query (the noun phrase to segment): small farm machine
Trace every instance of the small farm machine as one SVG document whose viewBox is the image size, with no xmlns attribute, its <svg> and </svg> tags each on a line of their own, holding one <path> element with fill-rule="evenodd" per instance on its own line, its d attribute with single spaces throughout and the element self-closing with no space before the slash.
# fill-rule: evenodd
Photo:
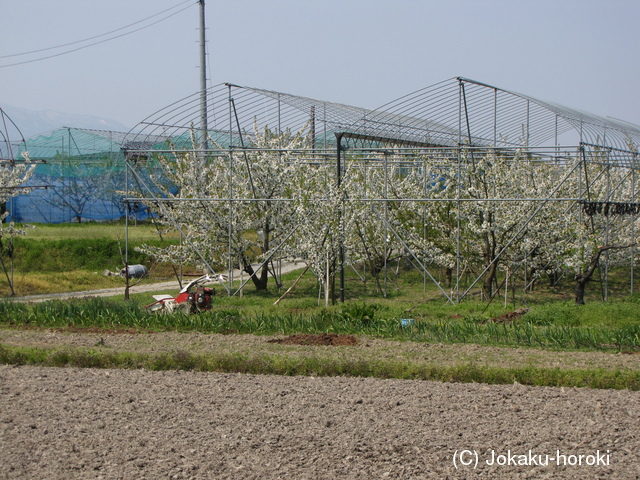
<svg viewBox="0 0 640 480">
<path fill-rule="evenodd" d="M 215 290 L 205 285 L 218 281 L 223 281 L 227 278 L 223 275 L 216 275 L 214 276 L 207 274 L 193 280 L 184 286 L 176 297 L 166 294 L 152 295 L 156 301 L 144 307 L 151 312 L 167 313 L 171 313 L 175 311 L 181 311 L 185 313 L 197 313 L 203 311 L 210 310 L 212 306 L 212 301 L 215 294 Z"/>
</svg>

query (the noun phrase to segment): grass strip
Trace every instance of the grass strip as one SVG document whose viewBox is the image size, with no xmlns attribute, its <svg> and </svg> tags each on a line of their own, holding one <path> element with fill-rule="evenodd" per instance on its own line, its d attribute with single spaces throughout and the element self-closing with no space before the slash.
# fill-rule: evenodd
<svg viewBox="0 0 640 480">
<path fill-rule="evenodd" d="M 375 304 L 345 304 L 333 309 L 317 309 L 305 314 L 286 312 L 245 311 L 240 307 L 234 308 L 226 307 L 197 315 L 174 314 L 170 315 L 153 315 L 145 311 L 140 304 L 133 302 L 117 302 L 102 298 L 91 298 L 65 301 L 52 301 L 33 304 L 23 304 L 0 300 L 0 325 L 49 327 L 106 328 L 132 328 L 164 331 L 168 330 L 267 335 L 302 333 L 329 333 L 367 335 L 382 338 L 393 338 L 435 343 L 472 343 L 482 345 L 516 346 L 593 351 L 637 351 L 640 347 L 640 324 L 590 325 L 570 325 L 561 320 L 553 324 L 543 315 L 525 317 L 513 323 L 493 323 L 479 317 L 436 319 L 428 318 L 418 319 L 412 327 L 404 329 L 396 312 L 387 310 Z"/>
<path fill-rule="evenodd" d="M 118 351 L 113 352 L 84 348 L 51 348 L 19 347 L 0 344 L 0 363 L 14 365 L 34 365 L 59 367 L 147 369 L 155 371 L 168 370 L 286 375 L 341 376 L 388 378 L 467 383 L 506 384 L 518 383 L 531 386 L 584 387 L 603 389 L 615 389 L 640 390 L 640 370 L 630 370 L 541 368 L 533 366 L 519 367 L 490 367 L 467 363 L 451 366 L 418 364 L 407 361 L 387 360 L 369 360 L 273 354 L 257 354 L 214 352 L 203 354 L 193 354 L 182 350 L 154 354 Z"/>
</svg>

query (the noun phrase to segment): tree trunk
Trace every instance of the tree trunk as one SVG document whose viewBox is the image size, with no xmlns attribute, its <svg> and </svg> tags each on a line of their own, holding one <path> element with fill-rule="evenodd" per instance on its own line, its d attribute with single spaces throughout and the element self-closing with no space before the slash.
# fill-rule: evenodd
<svg viewBox="0 0 640 480">
<path fill-rule="evenodd" d="M 496 283 L 497 265 L 497 261 L 495 257 L 496 247 L 495 238 L 489 236 L 489 234 L 485 234 L 484 243 L 484 257 L 487 268 L 483 282 L 483 291 L 487 298 L 491 298 L 493 293 L 492 290 L 492 286 Z"/>
<path fill-rule="evenodd" d="M 16 296 L 13 283 L 5 264 L 2 255 L 4 248 L 1 238 L 0 240 L 0 263 L 4 272 L 11 291 L 11 296 Z"/>
<path fill-rule="evenodd" d="M 267 291 L 269 273 L 267 263 L 264 264 L 259 274 L 256 273 L 247 258 L 246 259 L 243 254 L 242 261 L 244 266 L 243 271 L 250 275 L 250 277 L 257 291 Z M 269 251 L 270 223 L 267 217 L 262 228 L 262 233 L 264 237 L 262 241 L 262 253 Z"/>
<path fill-rule="evenodd" d="M 254 282 L 255 286 L 256 284 L 256 289 L 260 291 L 265 291 L 267 290 L 268 278 L 269 270 L 268 272 L 268 267 L 267 263 L 265 263 L 262 268 L 260 273 L 259 282 L 257 283 Z"/>
<path fill-rule="evenodd" d="M 244 263 L 243 259 L 244 266 L 245 265 L 243 270 L 249 275 L 257 291 L 266 291 L 268 282 L 268 270 L 266 265 L 263 266 L 259 276 L 257 274 L 249 262 Z"/>
<path fill-rule="evenodd" d="M 534 267 L 533 267 L 529 270 L 528 274 L 530 279 L 529 288 L 528 292 L 532 293 L 534 292 L 537 280 L 535 276 L 537 271 L 538 270 Z"/>
<path fill-rule="evenodd" d="M 598 265 L 601 254 L 605 251 L 612 249 L 621 249 L 628 248 L 636 244 L 631 244 L 629 245 L 617 245 L 599 246 L 591 259 L 589 267 L 585 273 L 577 273 L 575 276 L 576 283 L 575 290 L 575 303 L 578 305 L 585 305 L 584 297 L 586 285 L 591 279 Z"/>
<path fill-rule="evenodd" d="M 485 275 L 483 283 L 483 289 L 485 294 L 487 298 L 491 298 L 493 294 L 493 288 L 494 284 L 497 284 L 496 273 L 497 275 L 497 262 L 493 262 L 490 266 Z"/>
<path fill-rule="evenodd" d="M 576 275 L 577 282 L 575 288 L 575 305 L 585 305 L 584 297 L 586 284 L 590 278 L 585 280 L 585 276 L 581 275 L 578 281 L 578 275 Z"/>
</svg>

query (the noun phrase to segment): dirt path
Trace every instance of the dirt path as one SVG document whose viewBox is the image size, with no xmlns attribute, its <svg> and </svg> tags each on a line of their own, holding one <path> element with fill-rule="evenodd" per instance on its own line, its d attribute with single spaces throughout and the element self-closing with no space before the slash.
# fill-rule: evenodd
<svg viewBox="0 0 640 480">
<path fill-rule="evenodd" d="M 99 297 L 106 297 L 111 296 L 124 295 L 124 285 L 121 287 L 71 292 L 31 295 L 11 298 L 12 301 L 21 302 L 39 302 L 56 299 L 61 300 L 75 298 L 81 298 L 90 296 Z M 178 281 L 168 281 L 166 282 L 141 283 L 130 288 L 130 293 L 159 292 L 167 290 L 175 290 L 176 294 L 180 289 Z"/>
<path fill-rule="evenodd" d="M 377 478 L 438 479 L 489 478 L 496 479 L 543 478 L 636 479 L 640 477 L 640 392 L 618 391 L 454 384 L 412 381 L 347 378 L 286 377 L 225 374 L 0 366 L 0 445 L 3 479 L 155 479 L 159 478 L 190 479 L 370 479 Z M 459 462 L 475 462 L 475 451 L 479 457 L 477 469 Z M 455 452 L 466 451 L 456 458 L 460 470 L 454 467 Z M 489 464 L 494 460 L 508 465 Z"/>
<path fill-rule="evenodd" d="M 12 297 L 10 300 L 20 302 L 38 302 L 56 299 L 63 300 L 63 299 L 80 298 L 90 296 L 103 297 L 124 295 L 125 286 L 123 281 L 123 286 L 121 287 L 103 289 L 69 292 Z M 130 289 L 130 294 L 150 292 L 161 292 L 169 290 L 175 290 L 176 295 L 181 287 L 177 280 L 150 283 L 148 280 L 144 280 L 139 283 L 135 283 Z M 282 274 L 301 269 L 306 266 L 301 260 L 296 262 L 284 262 L 279 270 Z M 234 270 L 233 277 L 236 288 L 248 278 L 248 275 L 237 270 Z M 255 268 L 259 267 L 256 263 Z"/>
</svg>

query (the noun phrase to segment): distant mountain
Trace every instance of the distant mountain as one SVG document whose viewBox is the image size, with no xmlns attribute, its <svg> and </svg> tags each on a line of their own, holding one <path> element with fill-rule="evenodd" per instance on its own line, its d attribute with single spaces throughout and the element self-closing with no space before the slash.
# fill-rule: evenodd
<svg viewBox="0 0 640 480">
<path fill-rule="evenodd" d="M 43 133 L 62 127 L 69 127 L 126 132 L 131 128 L 114 120 L 88 115 L 82 115 L 59 112 L 50 110 L 36 111 L 4 104 L 0 104 L 0 107 L 17 127 L 26 139 L 32 136 Z M 19 136 L 9 124 L 7 124 L 8 132 L 9 136 L 12 141 L 19 141 Z M 4 130 L 4 125 L 0 124 L 0 129 Z"/>
</svg>

